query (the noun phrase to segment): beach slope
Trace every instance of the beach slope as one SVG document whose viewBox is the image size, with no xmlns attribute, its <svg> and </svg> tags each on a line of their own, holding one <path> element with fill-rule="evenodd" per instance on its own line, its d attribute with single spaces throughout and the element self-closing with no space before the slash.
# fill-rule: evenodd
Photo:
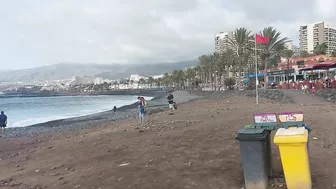
<svg viewBox="0 0 336 189">
<path fill-rule="evenodd" d="M 151 115 L 150 121 L 146 127 L 146 131 L 142 133 L 135 129 L 137 123 L 135 119 L 129 120 L 124 120 L 105 125 L 72 132 L 42 134 L 34 138 L 23 138 L 4 140 L 0 142 L 0 188 L 8 189 L 17 188 L 29 188 L 68 189 L 79 188 L 84 189 L 101 188 L 126 189 L 171 189 L 175 188 L 212 189 L 224 188 L 229 189 L 240 189 L 244 187 L 244 181 L 241 168 L 239 143 L 235 139 L 236 131 L 253 121 L 253 114 L 257 112 L 275 112 L 304 110 L 306 123 L 312 127 L 310 150 L 311 170 L 315 189 L 334 188 L 336 177 L 336 168 L 333 162 L 336 149 L 332 144 L 336 143 L 335 130 L 331 123 L 336 122 L 336 113 L 333 105 L 318 100 L 311 104 L 307 102 L 304 106 L 293 103 L 282 104 L 266 99 L 260 99 L 260 105 L 256 107 L 254 98 L 236 95 L 216 95 L 218 97 L 204 98 L 180 105 L 174 115 L 168 115 L 168 111 L 161 111 Z M 273 146 L 273 163 L 276 177 L 283 180 L 280 160 L 277 147 Z M 312 101 L 313 97 L 306 97 L 306 101 Z"/>
</svg>

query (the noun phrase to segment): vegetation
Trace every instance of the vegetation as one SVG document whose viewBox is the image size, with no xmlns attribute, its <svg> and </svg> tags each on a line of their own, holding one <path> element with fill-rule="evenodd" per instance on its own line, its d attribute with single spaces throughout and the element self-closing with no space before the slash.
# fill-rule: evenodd
<svg viewBox="0 0 336 189">
<path fill-rule="evenodd" d="M 173 71 L 172 73 L 166 73 L 164 79 L 165 83 L 170 87 L 188 88 L 190 89 L 199 87 L 211 90 L 220 90 L 224 87 L 229 89 L 233 89 L 233 86 L 237 84 L 238 88 L 241 88 L 242 77 L 245 75 L 255 74 L 255 35 L 249 30 L 245 28 L 239 28 L 234 31 L 234 39 L 229 39 L 229 47 L 225 49 L 218 54 L 214 53 L 206 55 L 201 55 L 199 58 L 199 66 L 185 70 L 184 72 Z M 281 37 L 281 32 L 272 27 L 266 27 L 258 34 L 270 38 L 270 43 L 265 45 L 257 45 L 257 58 L 262 61 L 258 61 L 258 71 L 262 72 L 270 67 L 274 67 L 279 61 L 281 56 L 288 59 L 293 56 L 294 52 L 285 48 L 285 44 L 291 41 L 286 37 Z M 263 80 L 267 81 L 266 76 Z M 253 82 L 250 82 L 253 86 Z"/>
<path fill-rule="evenodd" d="M 304 50 L 300 52 L 300 57 L 301 57 L 305 58 L 310 56 L 310 55 L 306 50 L 305 52 Z"/>
<path fill-rule="evenodd" d="M 336 57 L 336 48 L 332 53 L 331 55 L 332 57 Z"/>
<path fill-rule="evenodd" d="M 314 55 L 325 55 L 327 51 L 328 47 L 326 43 L 321 43 L 323 44 L 319 44 L 315 46 L 314 51 Z"/>
<path fill-rule="evenodd" d="M 269 64 L 269 60 L 270 58 L 278 56 L 286 49 L 285 46 L 286 43 L 291 42 L 287 37 L 281 37 L 281 32 L 277 31 L 275 28 L 271 27 L 265 27 L 259 34 L 265 37 L 269 37 L 270 39 L 270 43 L 266 45 L 262 45 L 258 48 L 261 48 L 262 50 L 260 54 L 261 59 L 264 63 L 264 70 L 266 70 L 268 69 L 267 65 Z M 267 76 L 267 74 L 264 74 L 264 80 L 266 84 L 268 83 Z M 267 85 L 264 86 L 267 87 Z"/>
</svg>

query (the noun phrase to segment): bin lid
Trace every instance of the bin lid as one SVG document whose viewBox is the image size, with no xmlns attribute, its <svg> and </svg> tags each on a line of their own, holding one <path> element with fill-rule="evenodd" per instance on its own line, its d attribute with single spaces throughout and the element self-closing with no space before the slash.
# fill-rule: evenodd
<svg viewBox="0 0 336 189">
<path fill-rule="evenodd" d="M 265 140 L 267 135 L 269 133 L 267 129 L 260 129 L 250 128 L 246 128 L 244 129 L 239 129 L 238 133 L 237 134 L 236 139 L 240 141 L 256 141 Z"/>
<path fill-rule="evenodd" d="M 306 127 L 291 127 L 287 128 L 279 128 L 276 133 L 274 137 L 274 143 L 279 144 L 288 143 L 286 144 L 293 143 L 306 143 L 308 140 L 308 131 L 304 128 Z"/>
</svg>

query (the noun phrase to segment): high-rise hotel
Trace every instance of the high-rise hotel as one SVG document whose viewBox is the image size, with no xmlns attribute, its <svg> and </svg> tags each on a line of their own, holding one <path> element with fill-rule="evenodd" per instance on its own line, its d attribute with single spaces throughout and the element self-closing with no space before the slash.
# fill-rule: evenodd
<svg viewBox="0 0 336 189">
<path fill-rule="evenodd" d="M 314 48 L 318 45 L 324 43 L 326 43 L 328 47 L 327 51 L 327 55 L 331 55 L 333 51 L 336 51 L 336 27 L 331 26 L 331 25 L 324 22 L 320 22 L 322 23 L 318 23 L 303 25 L 301 25 L 299 30 L 299 34 L 300 50 L 302 51 L 313 52 Z"/>
</svg>

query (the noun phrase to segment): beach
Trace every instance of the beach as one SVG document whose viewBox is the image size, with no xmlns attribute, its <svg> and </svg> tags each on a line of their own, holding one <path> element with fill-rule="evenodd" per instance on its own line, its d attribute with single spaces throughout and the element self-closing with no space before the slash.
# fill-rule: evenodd
<svg viewBox="0 0 336 189">
<path fill-rule="evenodd" d="M 178 108 L 173 115 L 168 115 L 167 106 L 160 103 L 167 102 L 162 96 L 159 100 L 152 104 L 149 122 L 142 133 L 137 130 L 136 112 L 128 119 L 123 119 L 100 124 L 98 118 L 92 122 L 95 126 L 61 132 L 50 130 L 44 133 L 37 134 L 33 137 L 25 135 L 18 138 L 5 139 L 0 142 L 0 188 L 8 189 L 17 188 L 29 188 L 68 189 L 72 188 L 93 189 L 103 188 L 123 189 L 127 188 L 136 189 L 171 189 L 175 188 L 210 189 L 240 189 L 244 187 L 244 180 L 241 167 L 239 143 L 235 139 L 238 129 L 253 123 L 253 114 L 259 112 L 304 111 L 305 121 L 312 129 L 310 137 L 310 163 L 314 189 L 336 188 L 336 168 L 333 162 L 336 154 L 335 139 L 335 130 L 332 124 L 336 121 L 335 105 L 320 98 L 302 94 L 296 91 L 266 91 L 260 91 L 260 104 L 256 107 L 253 91 L 241 92 L 228 91 L 224 92 L 217 92 L 177 91 L 173 93 L 178 104 Z M 271 179 L 269 188 L 283 188 L 283 175 L 278 148 L 273 144 L 272 151 L 275 180 Z M 84 121 L 89 121 L 89 117 L 84 117 Z"/>
</svg>

